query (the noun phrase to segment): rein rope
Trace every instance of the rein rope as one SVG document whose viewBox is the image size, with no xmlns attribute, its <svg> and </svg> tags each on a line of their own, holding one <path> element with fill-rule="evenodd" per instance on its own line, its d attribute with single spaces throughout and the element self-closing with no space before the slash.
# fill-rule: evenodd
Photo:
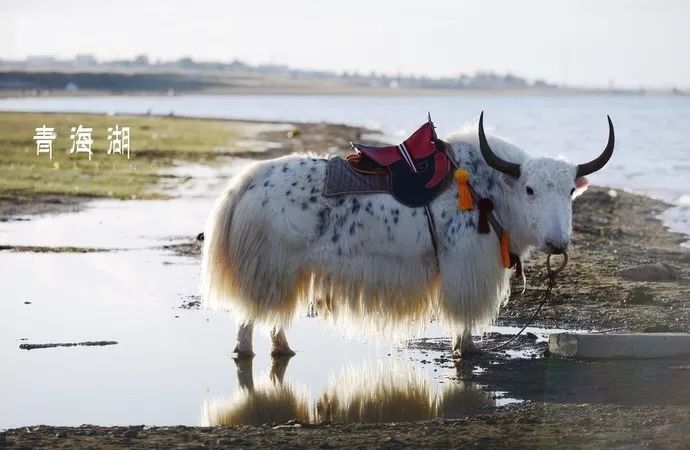
<svg viewBox="0 0 690 450">
<path fill-rule="evenodd" d="M 568 262 L 568 253 L 562 252 L 563 258 L 560 266 L 554 269 L 551 266 L 551 261 L 552 253 L 548 254 L 546 261 L 547 274 L 541 280 L 548 279 L 548 284 L 544 292 L 540 303 L 526 324 L 518 332 L 506 341 L 493 347 L 487 349 L 487 351 L 495 351 L 505 347 L 519 337 L 524 331 L 534 320 L 546 302 L 549 300 L 552 290 L 555 286 L 557 277 L 567 264 Z"/>
</svg>

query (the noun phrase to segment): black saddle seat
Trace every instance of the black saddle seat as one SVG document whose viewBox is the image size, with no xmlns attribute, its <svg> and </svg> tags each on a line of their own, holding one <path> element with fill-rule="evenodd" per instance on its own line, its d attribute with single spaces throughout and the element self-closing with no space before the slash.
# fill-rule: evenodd
<svg viewBox="0 0 690 450">
<path fill-rule="evenodd" d="M 349 164 L 358 172 L 372 176 L 389 176 L 389 191 L 400 203 L 413 207 L 421 207 L 427 205 L 441 192 L 445 189 L 452 177 L 452 166 L 445 149 L 445 144 L 437 138 L 433 124 L 430 119 L 402 143 L 396 146 L 377 147 L 354 143 L 351 144 L 356 151 L 355 155 L 350 155 L 347 159 Z"/>
</svg>

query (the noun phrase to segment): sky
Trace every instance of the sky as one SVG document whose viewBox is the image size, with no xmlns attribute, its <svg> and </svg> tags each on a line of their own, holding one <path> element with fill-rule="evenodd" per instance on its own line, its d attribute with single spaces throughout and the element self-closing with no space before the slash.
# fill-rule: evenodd
<svg viewBox="0 0 690 450">
<path fill-rule="evenodd" d="M 0 0 L 0 59 L 22 59 L 29 55 L 50 55 L 66 58 L 89 52 L 101 60 L 131 58 L 143 53 L 153 60 L 173 60 L 184 56 L 199 60 L 229 61 L 238 59 L 251 63 L 277 63 L 301 68 L 411 75 L 449 76 L 480 71 L 509 72 L 526 78 L 582 86 L 690 88 L 690 0 L 454 0 L 376 0 L 294 0 L 166 1 L 120 0 L 104 2 L 81 0 L 37 1 Z"/>
</svg>

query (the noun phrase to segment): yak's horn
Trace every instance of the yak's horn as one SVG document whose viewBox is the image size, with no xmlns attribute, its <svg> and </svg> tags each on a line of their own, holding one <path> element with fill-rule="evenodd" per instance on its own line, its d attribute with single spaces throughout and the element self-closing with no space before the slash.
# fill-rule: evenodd
<svg viewBox="0 0 690 450">
<path fill-rule="evenodd" d="M 486 138 L 483 126 L 483 111 L 480 116 L 479 125 L 479 135 L 480 149 L 485 162 L 491 167 L 501 172 L 519 179 L 521 171 L 519 164 L 507 161 L 497 156 L 491 149 L 486 139 Z"/>
<path fill-rule="evenodd" d="M 577 166 L 577 172 L 576 177 L 585 176 L 601 169 L 610 159 L 613 153 L 615 141 L 614 127 L 608 114 L 607 117 L 609 128 L 609 134 L 606 146 L 600 155 L 595 159 L 589 162 Z"/>
</svg>

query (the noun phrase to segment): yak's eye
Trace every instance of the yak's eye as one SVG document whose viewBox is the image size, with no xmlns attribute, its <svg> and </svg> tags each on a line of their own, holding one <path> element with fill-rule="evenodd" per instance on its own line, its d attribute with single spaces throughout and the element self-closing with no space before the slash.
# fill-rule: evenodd
<svg viewBox="0 0 690 450">
<path fill-rule="evenodd" d="M 526 191 L 528 195 L 534 195 L 534 191 L 530 186 L 526 186 Z"/>
<path fill-rule="evenodd" d="M 572 188 L 570 192 L 571 197 L 575 192 L 575 188 Z"/>
</svg>

